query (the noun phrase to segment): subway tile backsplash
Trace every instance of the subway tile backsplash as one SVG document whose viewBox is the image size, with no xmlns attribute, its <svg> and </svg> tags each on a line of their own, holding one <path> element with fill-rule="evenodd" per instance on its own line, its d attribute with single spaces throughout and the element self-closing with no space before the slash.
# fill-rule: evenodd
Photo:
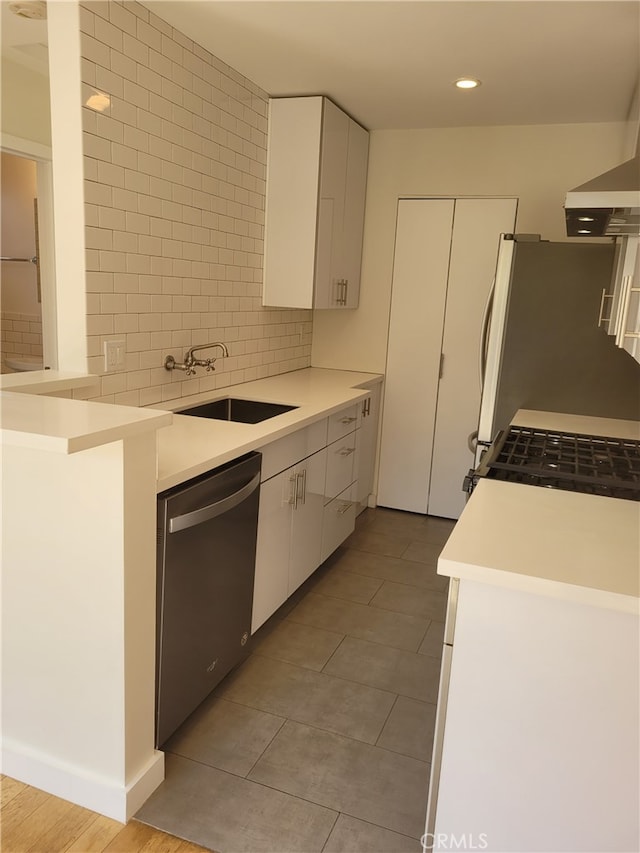
<svg viewBox="0 0 640 853">
<path fill-rule="evenodd" d="M 89 2 L 81 6 L 83 102 L 97 91 L 111 98 L 103 113 L 83 106 L 86 235 L 87 311 L 89 370 L 101 376 L 100 389 L 74 392 L 75 396 L 128 405 L 148 405 L 310 366 L 312 311 L 261 307 L 263 256 L 268 96 L 261 89 L 136 2 Z M 220 340 L 230 348 L 230 358 L 217 360 L 215 373 L 199 369 L 194 377 L 164 370 L 164 358 L 171 353 L 181 362 L 187 347 Z M 125 371 L 104 373 L 104 341 L 111 339 L 126 340 Z"/>
</svg>

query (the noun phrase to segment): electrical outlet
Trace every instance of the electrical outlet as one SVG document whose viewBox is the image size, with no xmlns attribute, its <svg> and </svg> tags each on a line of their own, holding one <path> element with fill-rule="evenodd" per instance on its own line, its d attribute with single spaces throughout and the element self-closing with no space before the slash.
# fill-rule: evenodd
<svg viewBox="0 0 640 853">
<path fill-rule="evenodd" d="M 104 346 L 105 372 L 110 373 L 124 371 L 125 365 L 125 355 L 126 351 L 125 340 L 110 340 L 104 342 Z"/>
</svg>

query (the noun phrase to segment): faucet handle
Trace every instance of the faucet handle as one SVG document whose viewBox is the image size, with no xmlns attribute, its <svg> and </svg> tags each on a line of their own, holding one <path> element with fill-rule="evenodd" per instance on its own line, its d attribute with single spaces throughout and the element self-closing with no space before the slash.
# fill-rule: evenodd
<svg viewBox="0 0 640 853">
<path fill-rule="evenodd" d="M 206 372 L 215 371 L 215 358 L 208 358 L 210 359 L 206 359 L 205 366 Z"/>
</svg>

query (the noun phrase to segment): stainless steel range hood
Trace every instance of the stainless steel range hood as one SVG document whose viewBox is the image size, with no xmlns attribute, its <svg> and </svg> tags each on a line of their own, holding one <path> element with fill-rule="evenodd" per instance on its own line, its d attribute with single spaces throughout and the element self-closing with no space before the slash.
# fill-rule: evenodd
<svg viewBox="0 0 640 853">
<path fill-rule="evenodd" d="M 566 196 L 565 207 L 566 227 L 568 236 L 627 236 L 640 234 L 640 158 L 638 156 L 569 191 Z"/>
</svg>

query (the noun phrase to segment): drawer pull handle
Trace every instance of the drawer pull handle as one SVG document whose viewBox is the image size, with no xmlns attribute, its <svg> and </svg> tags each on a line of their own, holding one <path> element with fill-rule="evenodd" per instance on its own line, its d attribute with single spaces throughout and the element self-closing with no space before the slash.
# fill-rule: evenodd
<svg viewBox="0 0 640 853">
<path fill-rule="evenodd" d="M 340 423 L 347 425 L 352 423 L 356 421 L 357 417 L 352 416 L 350 417 L 344 417 L 340 419 Z"/>
<path fill-rule="evenodd" d="M 352 504 L 351 502 L 348 502 L 341 505 L 337 508 L 337 514 L 343 515 L 344 514 L 351 508 Z"/>
<path fill-rule="evenodd" d="M 355 452 L 356 447 L 345 447 L 347 448 L 342 447 L 338 452 L 340 456 L 346 457 Z"/>
</svg>

